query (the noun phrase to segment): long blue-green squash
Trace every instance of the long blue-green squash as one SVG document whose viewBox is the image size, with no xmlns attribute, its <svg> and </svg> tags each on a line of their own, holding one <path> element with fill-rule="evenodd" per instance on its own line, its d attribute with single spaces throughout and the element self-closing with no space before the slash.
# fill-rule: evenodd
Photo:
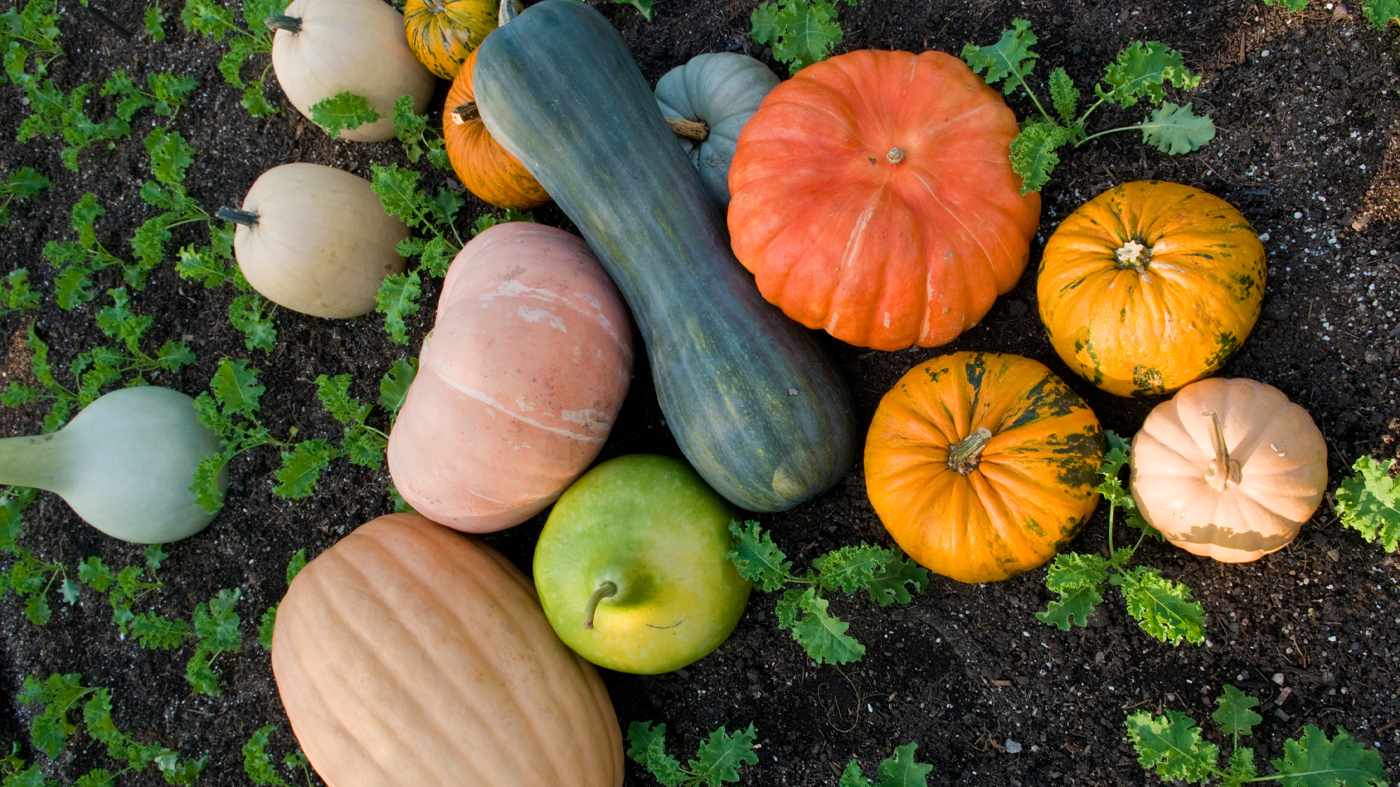
<svg viewBox="0 0 1400 787">
<path fill-rule="evenodd" d="M 809 332 L 762 299 L 754 282 L 733 255 L 725 226 L 658 109 L 651 91 L 618 34 L 600 14 L 581 2 L 544 0 L 489 35 L 480 47 L 473 75 L 478 107 L 488 131 L 528 168 L 580 230 L 622 292 L 646 343 L 661 408 L 686 458 L 716 491 L 745 510 L 784 511 L 832 487 L 853 464 L 858 440 L 852 399 L 838 370 Z"/>
</svg>

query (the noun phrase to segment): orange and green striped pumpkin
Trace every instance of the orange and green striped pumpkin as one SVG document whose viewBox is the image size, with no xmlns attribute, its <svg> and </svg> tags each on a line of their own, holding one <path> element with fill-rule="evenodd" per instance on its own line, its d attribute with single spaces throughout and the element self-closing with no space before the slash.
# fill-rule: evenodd
<svg viewBox="0 0 1400 787">
<path fill-rule="evenodd" d="M 1066 218 L 1047 242 L 1039 269 L 1037 291 L 1041 318 L 1055 350 L 1070 368 L 1099 387 L 1116 395 L 1139 397 L 1167 394 L 1219 370 L 1238 350 L 1260 315 L 1266 280 L 1266 251 L 1249 222 L 1228 202 L 1193 187 L 1159 180 L 1122 184 L 1095 197 Z"/>
<path fill-rule="evenodd" d="M 550 202 L 551 198 L 544 188 L 516 157 L 503 148 L 485 127 L 476 106 L 472 74 L 478 51 L 473 50 L 454 79 L 446 99 L 443 115 L 444 144 L 451 166 L 465 187 L 480 199 L 496 207 L 529 210 Z"/>
<path fill-rule="evenodd" d="M 921 565 L 937 573 L 967 583 L 999 581 L 1042 565 L 1072 538 L 1097 505 L 1096 474 L 1104 455 L 1104 440 L 1098 420 L 1080 397 L 1040 362 L 1015 355 L 961 352 L 930 359 L 906 373 L 880 401 L 867 436 L 864 456 L 867 493 L 877 515 L 899 546 Z"/>
<path fill-rule="evenodd" d="M 407 0 L 404 9 L 405 30 L 410 47 L 419 60 L 436 76 L 446 79 L 453 79 L 467 57 L 498 24 L 499 0 Z"/>
</svg>

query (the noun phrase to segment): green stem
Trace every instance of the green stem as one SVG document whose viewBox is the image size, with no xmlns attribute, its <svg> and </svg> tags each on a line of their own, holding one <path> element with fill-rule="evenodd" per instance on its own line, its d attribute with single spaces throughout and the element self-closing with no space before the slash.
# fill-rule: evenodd
<svg viewBox="0 0 1400 787">
<path fill-rule="evenodd" d="M 593 622 L 598 604 L 603 600 L 615 596 L 618 591 L 617 584 L 607 579 L 599 585 L 588 599 L 585 610 L 585 620 L 583 626 L 585 630 L 594 630 Z"/>
<path fill-rule="evenodd" d="M 240 224 L 249 227 L 255 227 L 258 223 L 260 216 L 257 212 L 241 210 L 226 206 L 221 208 L 216 212 L 215 217 L 222 221 Z"/>
<path fill-rule="evenodd" d="M 285 30 L 295 35 L 300 33 L 302 28 L 302 19 L 298 17 L 293 17 L 279 14 L 267 17 L 264 22 L 265 26 L 272 31 Z"/>
<path fill-rule="evenodd" d="M 1085 138 L 1073 144 L 1076 148 L 1093 139 L 1108 134 L 1125 131 L 1141 130 L 1144 126 L 1141 124 L 1130 126 L 1120 127 L 1099 132 L 1085 137 Z"/>
<path fill-rule="evenodd" d="M 1083 129 L 1086 123 L 1088 116 L 1093 113 L 1096 109 L 1104 103 L 1106 99 L 1100 97 L 1096 102 L 1089 106 L 1080 116 L 1075 123 L 1079 128 Z"/>
</svg>

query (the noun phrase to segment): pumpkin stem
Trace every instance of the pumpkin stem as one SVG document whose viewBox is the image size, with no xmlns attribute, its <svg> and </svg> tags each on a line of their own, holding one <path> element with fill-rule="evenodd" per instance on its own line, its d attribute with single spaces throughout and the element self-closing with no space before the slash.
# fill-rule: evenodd
<svg viewBox="0 0 1400 787">
<path fill-rule="evenodd" d="M 982 452 L 992 437 L 992 432 L 985 427 L 980 427 L 967 437 L 950 446 L 947 463 L 948 467 L 956 471 L 962 476 L 966 476 L 979 466 Z"/>
<path fill-rule="evenodd" d="M 1119 262 L 1118 269 L 1131 269 L 1142 274 L 1152 259 L 1152 250 L 1139 238 L 1127 240 L 1120 248 L 1115 251 L 1115 255 Z"/>
<path fill-rule="evenodd" d="M 425 0 L 425 3 L 431 14 L 442 14 L 446 12 L 445 4 L 440 0 Z"/>
<path fill-rule="evenodd" d="M 479 118 L 480 114 L 479 110 L 475 102 L 466 102 L 453 109 L 450 116 L 454 124 L 460 125 Z"/>
<path fill-rule="evenodd" d="M 1238 461 L 1230 458 L 1220 418 L 1215 411 L 1207 411 L 1201 414 L 1211 420 L 1211 437 L 1216 456 L 1207 467 L 1205 478 L 1213 490 L 1220 493 L 1241 482 L 1241 469 Z"/>
<path fill-rule="evenodd" d="M 593 622 L 597 607 L 600 602 L 615 595 L 618 590 L 617 584 L 609 580 L 601 583 L 588 600 L 585 611 L 584 630 L 594 630 Z"/>
<path fill-rule="evenodd" d="M 251 228 L 256 226 L 259 222 L 260 216 L 257 212 L 249 211 L 227 207 L 222 207 L 216 213 L 216 218 L 222 221 L 240 224 Z"/>
<path fill-rule="evenodd" d="M 503 26 L 515 18 L 520 13 L 520 9 L 517 8 L 518 0 L 501 0 L 498 13 L 498 26 Z"/>
<path fill-rule="evenodd" d="M 703 122 L 674 117 L 666 117 L 665 119 L 672 132 L 678 136 L 697 141 L 703 141 L 708 137 L 709 127 Z"/>
<path fill-rule="evenodd" d="M 281 30 L 285 30 L 295 35 L 300 33 L 302 28 L 302 18 L 283 15 L 273 15 L 266 18 L 264 23 L 267 28 L 274 31 Z"/>
<path fill-rule="evenodd" d="M 888 162 L 892 164 L 898 164 L 905 158 L 905 151 L 897 147 L 895 147 L 890 149 L 886 157 Z"/>
</svg>

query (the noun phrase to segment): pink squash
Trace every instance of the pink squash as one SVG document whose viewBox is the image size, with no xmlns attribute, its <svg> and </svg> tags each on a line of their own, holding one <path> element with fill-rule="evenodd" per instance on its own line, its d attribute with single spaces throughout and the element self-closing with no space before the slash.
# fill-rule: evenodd
<svg viewBox="0 0 1400 787">
<path fill-rule="evenodd" d="M 520 524 L 552 503 L 593 462 L 609 433 L 630 384 L 633 355 L 631 320 L 619 292 L 581 238 L 552 227 L 522 222 L 497 225 L 481 233 L 460 251 L 447 272 L 434 327 L 421 348 L 419 370 L 388 440 L 388 463 L 395 486 L 413 508 L 430 519 L 466 532 L 491 532 Z"/>
</svg>

